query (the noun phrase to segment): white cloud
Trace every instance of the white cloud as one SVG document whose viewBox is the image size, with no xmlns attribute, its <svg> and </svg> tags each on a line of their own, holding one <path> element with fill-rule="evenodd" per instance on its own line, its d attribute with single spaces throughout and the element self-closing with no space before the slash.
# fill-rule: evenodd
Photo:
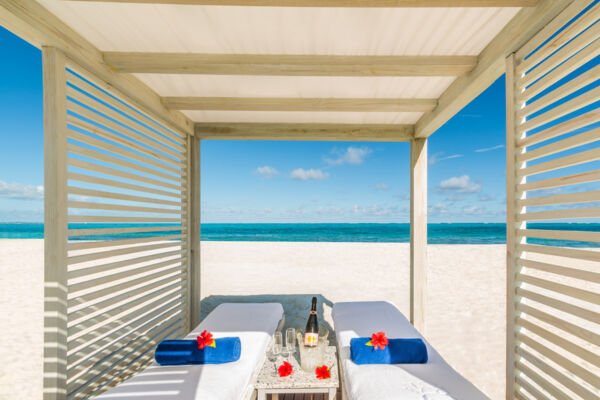
<svg viewBox="0 0 600 400">
<path fill-rule="evenodd" d="M 486 152 L 499 149 L 506 147 L 505 146 L 501 144 L 502 145 L 497 145 L 492 147 L 477 149 L 474 151 L 479 153 L 483 152 Z"/>
<path fill-rule="evenodd" d="M 443 156 L 445 152 L 440 152 L 433 154 L 429 159 L 429 164 L 432 165 L 436 164 L 438 162 L 450 159 L 453 159 L 463 157 L 463 155 L 461 154 L 455 154 L 447 156 Z"/>
<path fill-rule="evenodd" d="M 384 184 L 377 184 L 375 187 L 376 190 L 380 190 L 387 191 L 390 189 L 388 185 Z"/>
<path fill-rule="evenodd" d="M 496 196 L 492 194 L 482 194 L 479 198 L 480 201 L 492 201 L 496 199 Z"/>
<path fill-rule="evenodd" d="M 486 210 L 483 209 L 477 206 L 473 206 L 475 205 L 472 206 L 464 207 L 462 211 L 464 214 L 469 215 L 482 215 L 486 213 Z"/>
<path fill-rule="evenodd" d="M 271 178 L 273 176 L 278 174 L 279 173 L 275 168 L 268 166 L 261 166 L 263 167 L 259 167 L 255 170 L 255 174 L 256 173 L 263 176 L 267 178 Z"/>
<path fill-rule="evenodd" d="M 43 186 L 25 185 L 18 183 L 7 183 L 1 180 L 0 181 L 0 198 L 14 199 L 25 200 L 43 200 L 44 190 Z"/>
<path fill-rule="evenodd" d="M 476 183 L 472 181 L 468 175 L 462 175 L 464 176 L 450 178 L 441 182 L 437 188 L 437 192 L 448 193 L 478 193 L 481 189 L 481 185 Z"/>
<path fill-rule="evenodd" d="M 328 178 L 329 174 L 324 172 L 319 169 L 313 169 L 305 170 L 301 168 L 293 170 L 290 176 L 292 179 L 305 181 L 310 180 L 322 180 Z"/>
<path fill-rule="evenodd" d="M 371 149 L 367 147 L 354 147 L 350 146 L 344 150 L 340 149 L 333 149 L 332 153 L 337 155 L 338 157 L 334 159 L 325 158 L 324 161 L 331 165 L 353 164 L 355 165 L 362 164 L 367 156 L 372 153 Z"/>
<path fill-rule="evenodd" d="M 448 210 L 445 204 L 441 203 L 438 203 L 434 205 L 430 205 L 428 208 L 428 213 L 432 216 L 438 216 L 448 214 Z"/>
</svg>

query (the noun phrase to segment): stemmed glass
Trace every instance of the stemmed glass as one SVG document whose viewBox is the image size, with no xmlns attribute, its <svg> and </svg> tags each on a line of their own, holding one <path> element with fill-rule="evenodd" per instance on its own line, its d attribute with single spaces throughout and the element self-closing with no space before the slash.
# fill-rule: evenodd
<svg viewBox="0 0 600 400">
<path fill-rule="evenodd" d="M 280 332 L 275 332 L 274 336 L 273 351 L 279 356 L 281 355 L 283 347 L 283 340 L 282 333 Z"/>
<path fill-rule="evenodd" d="M 267 352 L 267 358 L 273 365 L 272 376 L 278 376 L 277 369 L 277 362 L 280 356 L 282 348 L 282 343 L 281 345 L 282 340 L 280 332 L 276 332 L 271 343 L 270 347 Z M 279 333 L 279 339 L 277 338 Z"/>
<path fill-rule="evenodd" d="M 289 355 L 290 360 L 295 351 L 296 336 L 295 329 L 293 328 L 288 328 L 286 331 L 286 349 Z"/>
</svg>

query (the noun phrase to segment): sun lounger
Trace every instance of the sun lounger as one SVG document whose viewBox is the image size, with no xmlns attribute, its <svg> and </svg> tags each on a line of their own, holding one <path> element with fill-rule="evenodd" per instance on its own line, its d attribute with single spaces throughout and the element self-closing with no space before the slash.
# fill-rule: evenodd
<svg viewBox="0 0 600 400">
<path fill-rule="evenodd" d="M 154 400 L 160 399 L 179 400 L 235 400 L 250 399 L 254 390 L 252 383 L 264 359 L 266 349 L 283 316 L 283 309 L 280 303 L 228 303 L 217 306 L 186 338 L 193 339 L 206 329 L 214 334 L 215 338 L 230 336 L 239 336 L 241 341 L 241 355 L 238 361 L 226 364 L 161 366 L 155 362 L 141 373 L 99 396 L 98 399 L 109 400 L 139 400 L 143 399 Z"/>
<path fill-rule="evenodd" d="M 488 399 L 485 395 L 448 365 L 435 349 L 427 342 L 394 305 L 388 302 L 346 302 L 334 304 L 332 313 L 339 351 L 343 396 L 344 400 L 397 400 L 419 399 L 436 400 L 481 400 Z M 355 337 L 366 337 L 377 331 L 384 331 L 389 338 L 421 338 L 425 341 L 429 357 L 428 364 L 355 365 L 350 358 L 350 340 Z"/>
</svg>

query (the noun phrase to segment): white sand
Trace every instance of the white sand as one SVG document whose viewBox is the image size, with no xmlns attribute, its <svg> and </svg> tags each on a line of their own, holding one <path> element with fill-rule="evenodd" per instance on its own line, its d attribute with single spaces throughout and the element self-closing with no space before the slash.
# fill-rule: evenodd
<svg viewBox="0 0 600 400">
<path fill-rule="evenodd" d="M 205 299 L 204 313 L 223 300 L 276 300 L 284 303 L 288 325 L 299 326 L 304 324 L 310 296 L 317 293 L 325 303 L 325 314 L 328 319 L 329 304 L 337 301 L 358 300 L 390 300 L 397 304 L 403 312 L 408 313 L 408 244 L 324 243 L 202 242 L 203 277 L 202 294 Z M 505 299 L 504 245 L 429 245 L 429 282 L 426 317 L 426 336 L 453 366 L 493 399 L 504 399 Z M 2 318 L 0 333 L 0 399 L 41 399 L 42 378 L 43 240 L 7 240 L 0 240 L 0 311 Z"/>
</svg>

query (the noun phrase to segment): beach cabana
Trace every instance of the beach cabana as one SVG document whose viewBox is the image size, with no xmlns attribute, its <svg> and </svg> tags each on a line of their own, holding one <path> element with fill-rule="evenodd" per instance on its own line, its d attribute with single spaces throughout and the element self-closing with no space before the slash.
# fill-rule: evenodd
<svg viewBox="0 0 600 400">
<path fill-rule="evenodd" d="M 422 333 L 427 313 L 424 303 L 427 278 L 427 138 L 502 75 L 506 73 L 507 155 L 507 399 L 596 398 L 600 385 L 598 266 L 600 252 L 530 243 L 529 238 L 600 241 L 599 233 L 532 229 L 529 221 L 600 217 L 600 191 L 587 188 L 553 193 L 552 189 L 599 182 L 599 149 L 585 147 L 599 140 L 599 66 L 580 70 L 600 55 L 600 5 L 588 0 L 131 0 L 0 0 L 0 24 L 43 51 L 45 167 L 45 246 L 44 399 L 93 398 L 148 365 L 159 340 L 186 335 L 200 319 L 200 147 L 203 140 L 259 140 L 406 141 L 411 145 L 410 248 L 410 320 Z M 562 265 L 539 261 L 538 255 L 562 256 Z M 572 173 L 569 167 L 591 164 L 584 172 Z M 120 239 L 122 233 L 139 233 L 137 238 Z M 126 261 L 113 261 L 111 257 L 127 255 Z"/>
</svg>

